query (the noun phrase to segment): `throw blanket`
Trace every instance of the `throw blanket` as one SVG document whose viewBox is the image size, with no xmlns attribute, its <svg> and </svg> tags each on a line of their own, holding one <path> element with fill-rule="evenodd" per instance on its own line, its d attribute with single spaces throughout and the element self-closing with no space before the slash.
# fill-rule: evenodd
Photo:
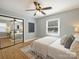
<svg viewBox="0 0 79 59">
<path fill-rule="evenodd" d="M 48 36 L 47 37 L 41 38 L 37 40 L 35 40 L 32 44 L 32 51 L 36 52 L 37 53 L 42 54 L 45 58 L 47 56 L 48 52 L 48 46 L 52 43 L 58 39 L 59 38 Z"/>
</svg>

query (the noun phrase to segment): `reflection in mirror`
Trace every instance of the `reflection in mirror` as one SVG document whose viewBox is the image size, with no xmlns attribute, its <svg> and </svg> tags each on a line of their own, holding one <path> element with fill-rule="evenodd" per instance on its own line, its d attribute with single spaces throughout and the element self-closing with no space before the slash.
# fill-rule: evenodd
<svg viewBox="0 0 79 59">
<path fill-rule="evenodd" d="M 0 44 L 1 48 L 13 45 L 15 44 L 12 42 L 11 41 L 11 36 L 10 38 L 11 34 L 10 36 L 11 32 L 11 27 L 10 29 L 11 25 L 11 20 L 14 20 L 11 18 L 0 16 Z"/>
<path fill-rule="evenodd" d="M 23 21 L 18 19 L 16 19 L 15 24 L 15 44 L 18 43 L 23 42 Z"/>
<path fill-rule="evenodd" d="M 0 48 L 4 48 L 10 46 L 11 46 L 24 41 L 24 31 L 23 33 L 24 29 L 23 31 L 24 27 L 23 28 L 24 24 L 23 26 L 24 22 L 23 24 L 24 21 L 20 19 L 16 19 L 12 17 L 6 16 L 0 16 Z"/>
</svg>

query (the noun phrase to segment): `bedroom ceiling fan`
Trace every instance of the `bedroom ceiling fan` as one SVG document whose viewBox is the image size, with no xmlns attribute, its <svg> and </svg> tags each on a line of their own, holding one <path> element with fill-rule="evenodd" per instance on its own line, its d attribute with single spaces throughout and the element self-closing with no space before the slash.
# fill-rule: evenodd
<svg viewBox="0 0 79 59">
<path fill-rule="evenodd" d="M 51 7 L 46 7 L 42 8 L 40 4 L 41 3 L 39 3 L 35 1 L 33 2 L 36 8 L 34 9 L 30 9 L 25 11 L 37 11 L 34 13 L 34 17 L 38 11 L 45 15 L 46 15 L 45 11 L 44 13 L 43 10 L 48 10 L 53 8 Z"/>
</svg>

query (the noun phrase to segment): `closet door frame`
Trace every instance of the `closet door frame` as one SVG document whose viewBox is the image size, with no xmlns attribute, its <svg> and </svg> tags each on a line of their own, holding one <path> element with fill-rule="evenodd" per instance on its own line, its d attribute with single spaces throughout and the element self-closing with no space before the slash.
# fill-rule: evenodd
<svg viewBox="0 0 79 59">
<path fill-rule="evenodd" d="M 3 47 L 1 47 L 1 39 L 0 42 L 0 49 L 8 48 L 9 47 L 13 46 L 17 44 L 24 43 L 24 19 L 13 17 L 12 16 L 0 15 L 2 17 L 12 18 L 14 21 L 14 27 L 15 25 L 15 19 L 22 20 L 23 32 L 23 37 L 22 42 L 18 43 L 15 43 L 15 28 L 14 31 L 14 44 L 9 46 Z"/>
</svg>

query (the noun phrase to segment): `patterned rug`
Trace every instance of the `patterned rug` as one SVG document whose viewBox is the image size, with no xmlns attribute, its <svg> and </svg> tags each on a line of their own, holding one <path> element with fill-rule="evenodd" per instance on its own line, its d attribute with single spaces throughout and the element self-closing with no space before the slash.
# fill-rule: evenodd
<svg viewBox="0 0 79 59">
<path fill-rule="evenodd" d="M 29 46 L 27 46 L 23 48 L 21 48 L 21 50 L 24 54 L 28 56 L 29 59 L 44 59 L 40 56 L 38 56 L 32 51 L 31 50 L 30 44 Z"/>
</svg>

